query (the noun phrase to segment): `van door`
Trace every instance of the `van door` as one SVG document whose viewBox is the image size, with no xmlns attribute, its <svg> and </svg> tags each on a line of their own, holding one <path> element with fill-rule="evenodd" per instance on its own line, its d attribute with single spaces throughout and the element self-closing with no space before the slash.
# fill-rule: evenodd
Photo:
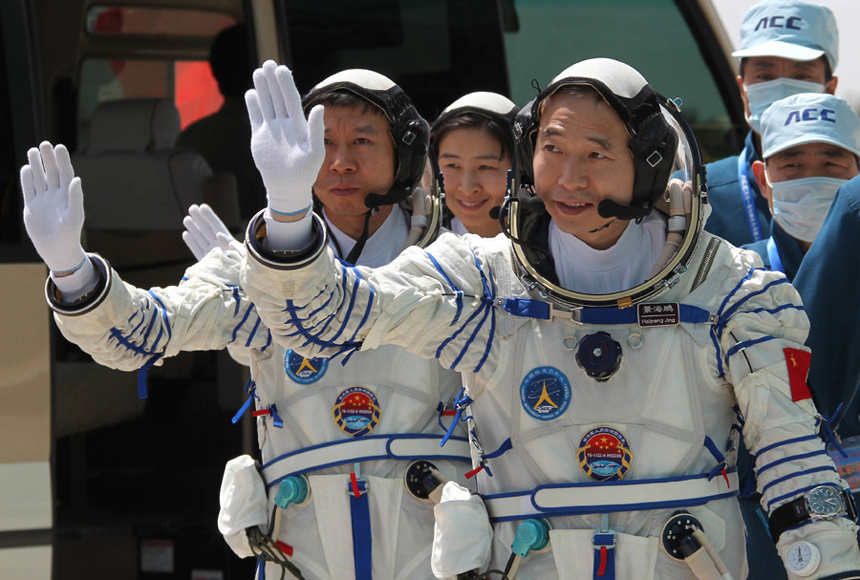
<svg viewBox="0 0 860 580">
<path fill-rule="evenodd" d="M 46 268 L 30 245 L 23 228 L 18 168 L 25 158 L 24 153 L 42 128 L 42 115 L 38 105 L 38 67 L 33 56 L 33 39 L 30 35 L 32 14 L 24 2 L 4 2 L 0 7 L 0 44 L 3 48 L 0 60 L 0 280 L 0 318 L 3 330 L 0 334 L 0 483 L 0 569 L 5 577 L 43 579 L 51 578 L 53 511 L 53 494 L 51 476 L 51 363 L 50 320 L 43 296 Z"/>
</svg>

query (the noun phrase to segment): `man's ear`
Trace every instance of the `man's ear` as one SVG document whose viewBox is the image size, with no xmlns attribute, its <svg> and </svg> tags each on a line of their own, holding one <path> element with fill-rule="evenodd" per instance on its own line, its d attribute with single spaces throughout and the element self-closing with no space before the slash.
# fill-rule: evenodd
<svg viewBox="0 0 860 580">
<path fill-rule="evenodd" d="M 764 162 L 758 160 L 753 162 L 752 167 L 753 173 L 759 186 L 760 191 L 763 197 L 767 200 L 771 213 L 773 213 L 772 190 L 765 175 L 765 166 Z"/>
<path fill-rule="evenodd" d="M 835 95 L 836 88 L 838 83 L 838 77 L 832 76 L 830 80 L 826 83 L 824 92 L 833 95 Z"/>
</svg>

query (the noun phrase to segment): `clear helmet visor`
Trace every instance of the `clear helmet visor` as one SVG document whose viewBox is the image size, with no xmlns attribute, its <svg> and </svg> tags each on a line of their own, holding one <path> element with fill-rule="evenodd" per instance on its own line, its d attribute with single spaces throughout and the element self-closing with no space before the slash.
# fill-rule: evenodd
<svg viewBox="0 0 860 580">
<path fill-rule="evenodd" d="M 666 225 L 666 241 L 656 260 L 648 254 L 653 261 L 646 279 L 641 283 L 619 291 L 605 294 L 588 294 L 573 288 L 564 288 L 541 273 L 540 262 L 545 261 L 545 253 L 528 241 L 536 239 L 535 229 L 546 222 L 535 209 L 533 188 L 512 183 L 512 194 L 506 206 L 518 277 L 530 288 L 534 289 L 557 305 L 566 308 L 595 307 L 627 307 L 653 298 L 674 284 L 686 270 L 704 225 L 707 196 L 700 150 L 692 131 L 675 102 L 661 98 L 661 112 L 667 124 L 678 137 L 669 179 L 664 188 L 654 196 L 651 214 L 660 213 Z M 637 221 L 631 221 L 629 227 L 638 227 Z M 565 258 L 553 256 L 553 260 Z"/>
</svg>

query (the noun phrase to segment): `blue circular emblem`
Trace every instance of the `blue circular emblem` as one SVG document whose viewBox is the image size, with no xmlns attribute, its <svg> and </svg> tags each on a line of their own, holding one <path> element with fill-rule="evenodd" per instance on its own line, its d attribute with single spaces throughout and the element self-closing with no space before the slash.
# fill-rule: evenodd
<svg viewBox="0 0 860 580">
<path fill-rule="evenodd" d="M 521 384 L 520 391 L 521 402 L 526 412 L 533 417 L 544 421 L 554 419 L 562 415 L 568 407 L 571 399 L 571 389 L 567 378 L 562 372 L 553 367 L 537 367 L 526 375 Z"/>
<path fill-rule="evenodd" d="M 369 390 L 363 387 L 352 387 L 341 392 L 332 408 L 332 415 L 338 427 L 344 432 L 356 438 L 369 434 L 379 423 L 381 412 L 376 396 Z"/>
<path fill-rule="evenodd" d="M 598 481 L 610 481 L 621 480 L 629 470 L 633 459 L 633 455 L 627 440 L 621 432 L 610 427 L 598 427 L 585 434 L 581 440 L 577 453 L 577 457 L 580 466 L 589 478 Z"/>
<path fill-rule="evenodd" d="M 295 382 L 302 384 L 310 384 L 315 382 L 321 378 L 326 372 L 328 365 L 328 359 L 323 357 L 306 358 L 296 353 L 292 350 L 287 350 L 285 354 L 284 363 L 285 370 L 288 376 Z"/>
</svg>

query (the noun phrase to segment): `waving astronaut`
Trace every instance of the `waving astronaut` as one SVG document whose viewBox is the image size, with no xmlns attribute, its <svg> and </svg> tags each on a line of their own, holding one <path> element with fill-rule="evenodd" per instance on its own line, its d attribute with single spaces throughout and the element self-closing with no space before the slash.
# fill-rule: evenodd
<svg viewBox="0 0 860 580">
<path fill-rule="evenodd" d="M 429 576 L 428 558 L 432 537 L 432 504 L 428 497 L 439 480 L 461 479 L 469 452 L 461 438 L 451 450 L 439 448 L 445 409 L 449 409 L 462 383 L 458 375 L 393 345 L 359 353 L 348 348 L 345 363 L 321 357 L 305 357 L 294 350 L 275 346 L 277 364 L 251 363 L 257 416 L 270 410 L 271 415 L 258 423 L 264 478 L 269 492 L 269 537 L 293 548 L 292 559 L 307 578 L 420 578 Z M 400 88 L 386 77 L 366 70 L 347 70 L 321 81 L 302 99 L 305 110 L 325 104 L 325 158 L 313 184 L 315 210 L 332 233 L 328 241 L 345 266 L 389 263 L 406 246 L 424 247 L 438 235 L 442 206 L 438 193 L 416 188 L 426 159 L 429 128 Z M 220 525 L 241 556 L 247 553 L 245 511 L 246 478 L 256 481 L 247 456 L 228 464 L 223 486 Z M 252 125 L 259 129 L 259 113 L 267 119 L 281 102 L 286 113 L 291 101 L 274 88 L 265 95 L 271 102 L 248 96 Z M 252 148 L 257 158 L 272 150 L 258 133 Z M 267 176 L 269 191 L 291 185 L 292 174 L 275 183 Z M 269 224 L 275 230 L 277 217 L 292 214 L 291 208 L 279 213 L 270 210 Z M 301 433 L 287 435 L 281 423 L 301 424 Z M 265 66 L 270 88 L 275 65 Z M 380 175 L 370 172 L 380 166 L 388 170 Z M 263 82 L 257 74 L 257 95 Z"/>
<path fill-rule="evenodd" d="M 239 284 L 239 271 L 244 247 L 234 242 L 214 212 L 205 207 L 191 209 L 184 239 L 200 260 L 178 286 L 145 290 L 126 285 L 101 257 L 80 250 L 81 188 L 63 147 L 46 144 L 30 151 L 30 163 L 22 169 L 27 228 L 52 271 L 46 292 L 63 334 L 109 367 L 131 370 L 157 363 L 181 350 L 229 348 L 244 355 L 252 375 L 248 404 L 256 418 L 262 469 L 247 455 L 227 464 L 222 485 L 219 528 L 237 555 L 262 558 L 257 577 L 279 578 L 287 571 L 306 579 L 432 578 L 429 563 L 433 538 L 433 503 L 429 497 L 442 481 L 461 479 L 470 462 L 468 443 L 462 437 L 439 447 L 451 418 L 448 411 L 462 386 L 459 375 L 394 345 L 357 353 L 354 345 L 328 352 L 329 358 L 304 356 L 275 343 Z M 265 179 L 269 193 L 295 186 L 314 190 L 336 251 L 354 252 L 358 262 L 385 264 L 407 245 L 425 246 L 437 235 L 441 216 L 439 194 L 415 188 L 425 161 L 430 130 L 401 89 L 389 79 L 372 71 L 347 70 L 316 85 L 305 101 L 309 108 L 320 102 L 306 122 L 297 95 L 279 93 L 284 74 L 271 61 L 255 73 L 256 91 L 248 98 L 256 133 L 253 153 L 257 159 L 271 153 L 270 144 L 260 134 L 260 122 L 286 113 L 319 138 L 311 151 L 317 165 L 303 175 L 294 169 Z M 291 208 L 272 202 L 267 218 L 290 221 Z M 63 239 L 48 239 L 50 222 L 69 231 Z M 339 267 L 358 274 L 361 270 L 342 260 Z M 54 214 L 65 205 L 74 221 Z M 269 100 L 249 102 L 261 93 Z M 283 125 L 275 137 L 287 138 Z M 69 289 L 67 282 L 85 275 Z M 350 332 L 339 337 L 353 341 Z M 51 197 L 64 196 L 60 205 Z"/>
<path fill-rule="evenodd" d="M 591 59 L 568 67 L 522 111 L 517 124 L 520 176 L 505 207 L 509 239 L 443 236 L 426 249 L 408 249 L 388 266 L 355 272 L 338 266 L 327 246 L 323 222 L 290 228 L 295 245 L 279 245 L 263 227 L 262 213 L 249 224 L 242 281 L 276 340 L 286 345 L 313 342 L 309 355 L 339 350 L 346 335 L 366 349 L 394 343 L 464 373 L 466 387 L 457 404 L 468 424 L 479 497 L 447 483 L 438 506 L 432 570 L 439 579 L 496 570 L 527 579 L 654 578 L 745 578 L 746 570 L 743 524 L 737 501 L 735 433 L 740 429 L 757 460 L 759 491 L 790 578 L 860 578 L 854 507 L 816 432 L 820 422 L 804 380 L 810 354 L 802 345 L 809 325 L 797 294 L 782 274 L 762 270 L 754 256 L 701 231 L 707 209 L 699 149 L 674 103 L 659 97 L 636 70 L 612 59 Z M 285 147 L 281 159 L 311 163 L 293 147 Z M 309 203 L 309 189 L 292 201 L 299 208 Z"/>
</svg>

